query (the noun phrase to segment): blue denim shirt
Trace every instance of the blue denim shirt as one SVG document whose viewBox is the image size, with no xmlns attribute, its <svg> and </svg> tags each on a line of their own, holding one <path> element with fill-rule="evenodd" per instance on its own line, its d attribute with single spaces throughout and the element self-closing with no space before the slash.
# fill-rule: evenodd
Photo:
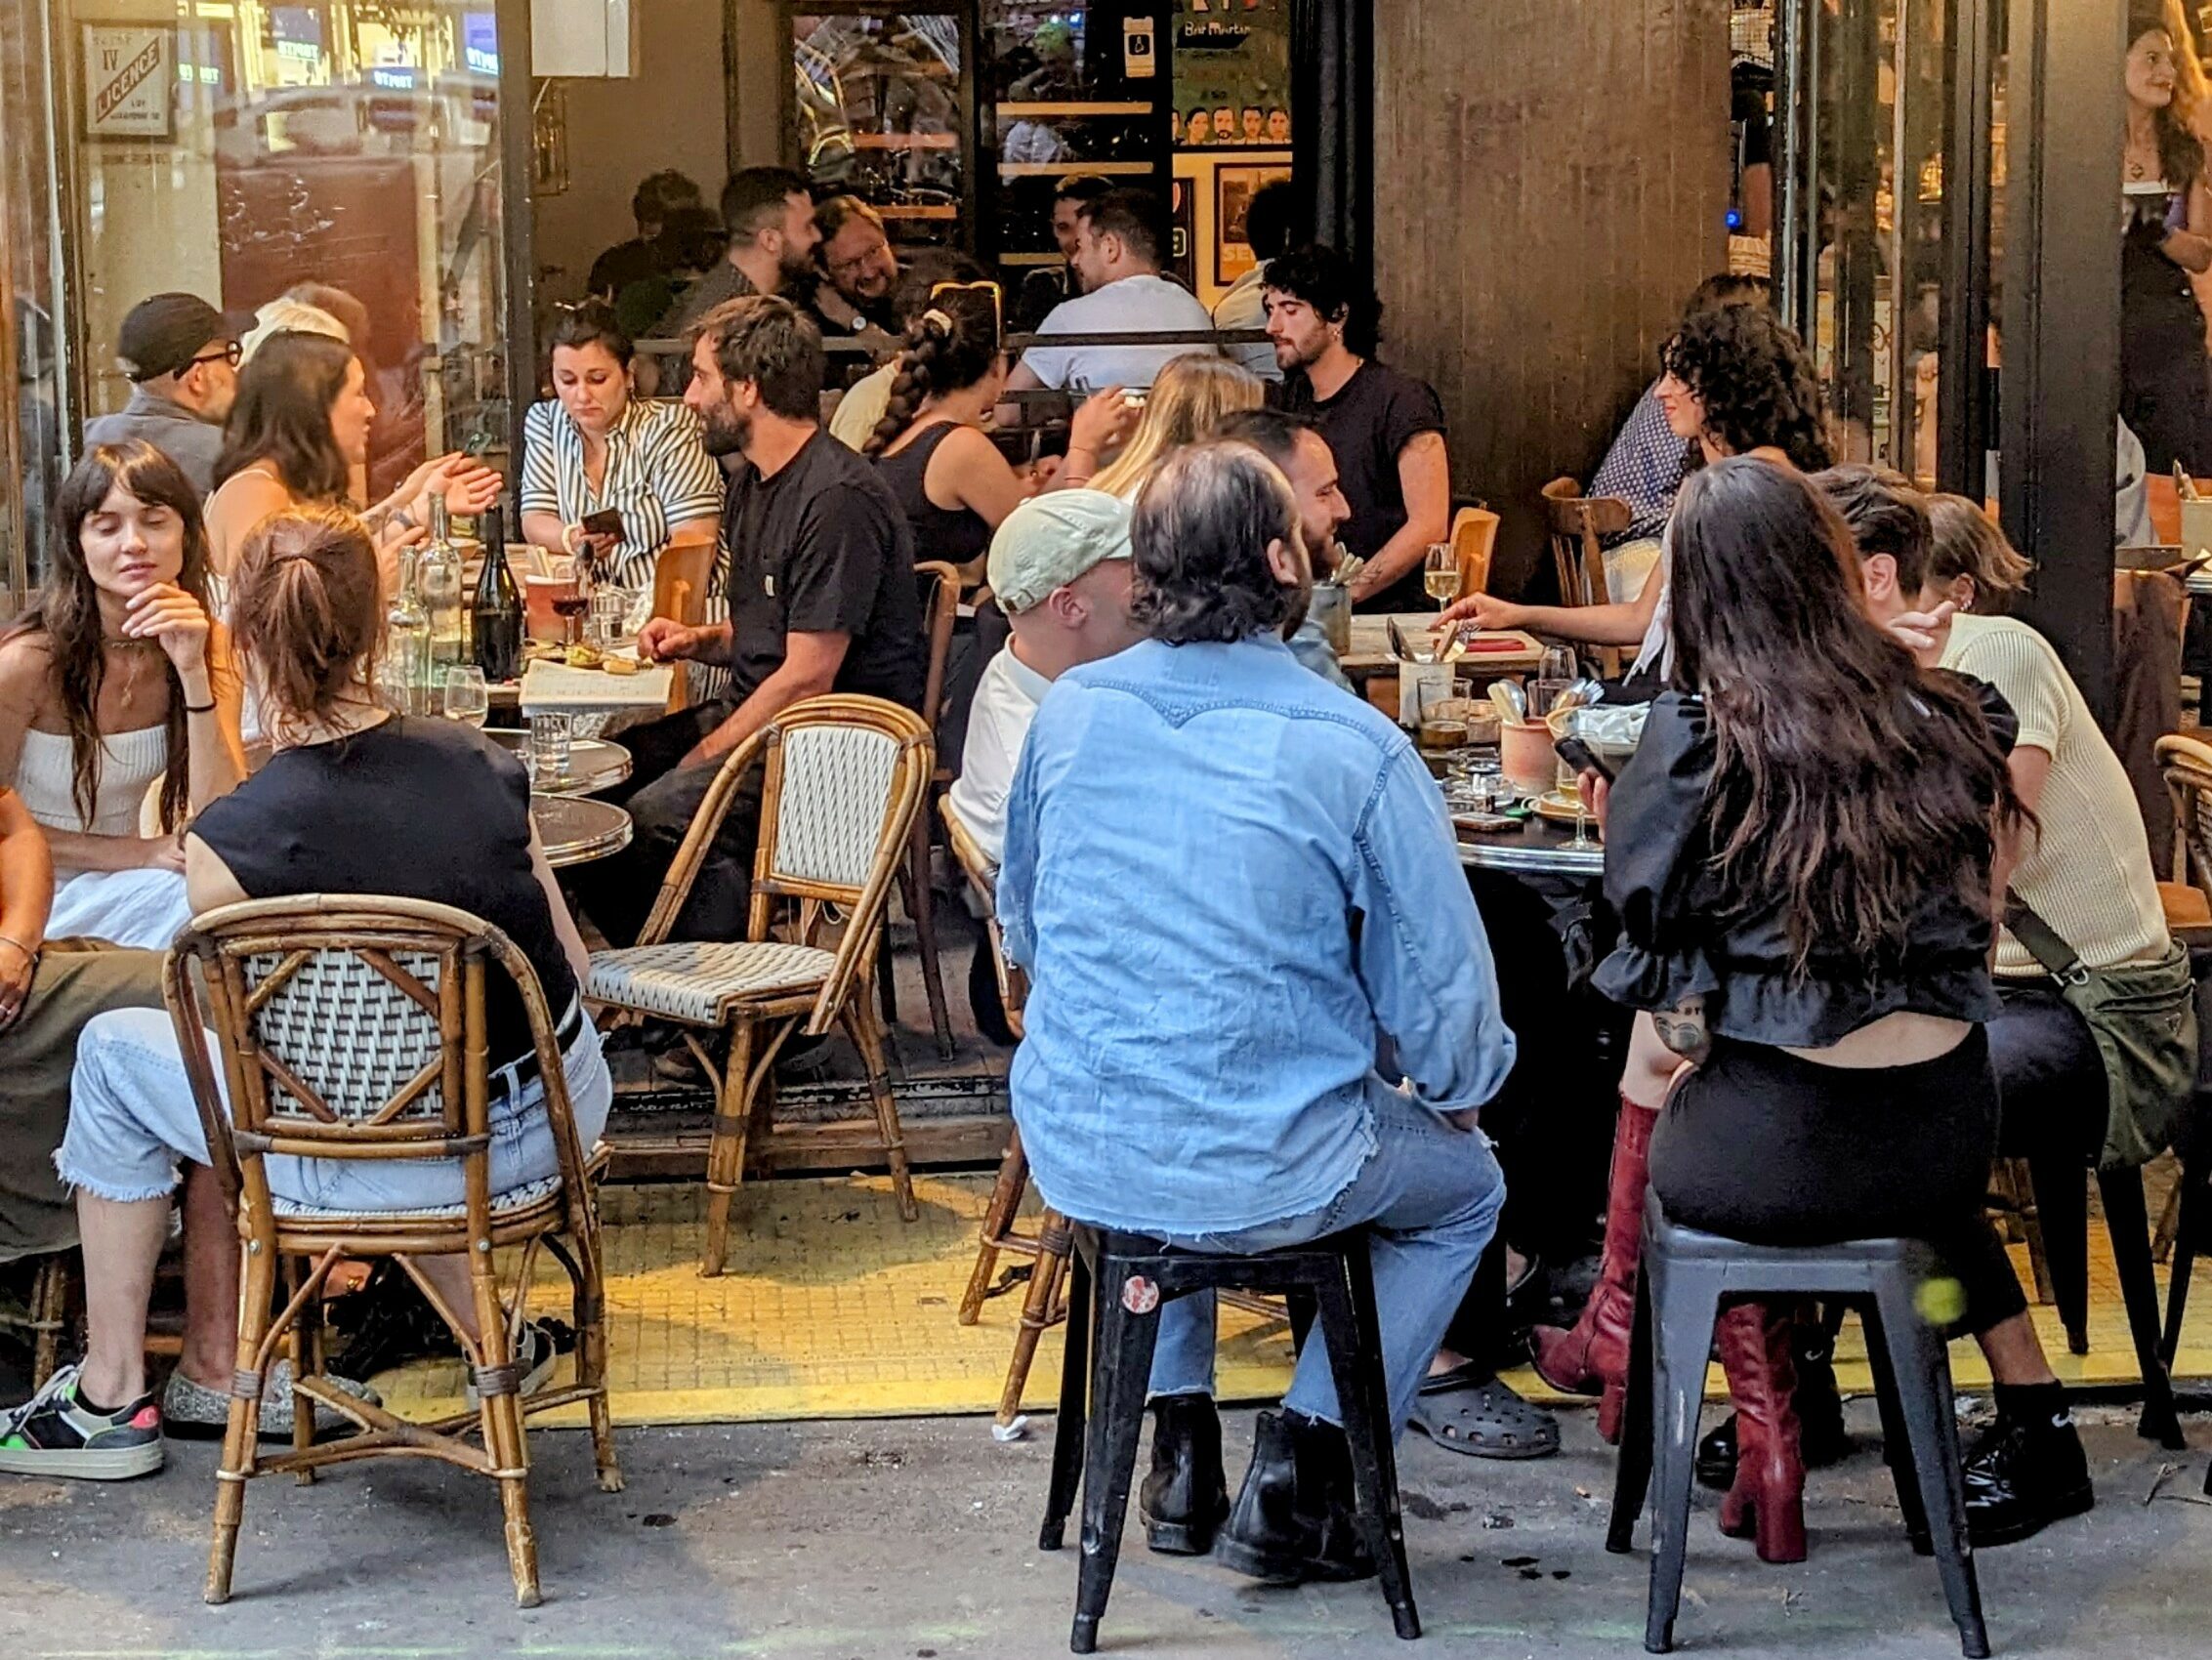
<svg viewBox="0 0 2212 1660">
<path fill-rule="evenodd" d="M 1501 1020 L 1493 967 L 1438 788 L 1405 736 L 1378 712 L 1306 670 L 1277 638 L 1228 644 L 1142 644 L 1060 677 L 1039 707 L 1014 785 L 997 901 L 1008 952 L 1032 977 L 1011 1081 L 1015 1114 L 1039 1189 L 1054 1208 L 1090 1224 L 1184 1233 L 1239 1229 L 1317 1211 L 1351 1183 L 1375 1144 L 1372 1100 L 1403 1074 L 1424 1105 L 1442 1112 L 1486 1102 L 1511 1070 L 1515 1041 Z"/>
</svg>

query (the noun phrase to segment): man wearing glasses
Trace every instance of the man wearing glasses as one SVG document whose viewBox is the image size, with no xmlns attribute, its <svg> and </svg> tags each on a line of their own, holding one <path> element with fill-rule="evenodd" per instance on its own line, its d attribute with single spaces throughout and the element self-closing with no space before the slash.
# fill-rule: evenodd
<svg viewBox="0 0 2212 1660">
<path fill-rule="evenodd" d="M 871 327 L 896 335 L 899 328 L 893 297 L 901 270 L 880 215 L 866 203 L 847 194 L 823 200 L 816 209 L 816 223 L 822 239 L 815 254 L 827 280 L 815 286 L 813 308 L 826 334 L 861 332 Z"/>
<path fill-rule="evenodd" d="M 84 435 L 87 447 L 140 437 L 174 459 L 203 497 L 209 492 L 226 422 L 235 396 L 242 337 L 253 324 L 252 315 L 227 315 L 192 294 L 164 293 L 142 302 L 127 314 L 117 336 L 117 362 L 134 389 L 124 410 L 88 421 Z"/>
</svg>

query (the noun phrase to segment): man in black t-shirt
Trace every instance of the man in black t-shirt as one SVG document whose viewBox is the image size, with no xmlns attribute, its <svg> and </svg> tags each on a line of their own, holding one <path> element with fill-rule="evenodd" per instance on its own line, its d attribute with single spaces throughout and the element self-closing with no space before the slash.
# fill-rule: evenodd
<svg viewBox="0 0 2212 1660">
<path fill-rule="evenodd" d="M 919 708 L 926 669 L 912 544 L 904 516 L 869 462 L 823 433 L 816 418 L 824 362 L 819 333 L 789 300 L 753 296 L 727 303 L 706 315 L 695 344 L 686 403 L 701 417 L 710 453 L 741 456 L 724 510 L 730 620 L 696 627 L 655 617 L 640 635 L 641 656 L 727 665 L 733 676 L 730 694 L 621 732 L 634 760 L 627 801 L 635 824 L 632 846 L 589 871 L 584 905 L 611 940 L 633 939 L 722 761 L 794 702 L 831 691 L 865 694 Z M 759 805 L 757 768 L 731 808 L 678 924 L 677 937 L 732 938 L 742 935 Z"/>
<path fill-rule="evenodd" d="M 1450 483 L 1441 406 L 1433 388 L 1372 359 L 1380 308 L 1341 254 L 1317 243 L 1286 254 L 1269 263 L 1265 282 L 1268 330 L 1284 376 L 1283 408 L 1313 420 L 1331 448 L 1352 516 L 1338 536 L 1343 551 L 1368 561 L 1348 585 L 1355 605 L 1365 612 L 1426 609 L 1422 571 L 1427 546 L 1448 539 L 1450 518 Z"/>
</svg>

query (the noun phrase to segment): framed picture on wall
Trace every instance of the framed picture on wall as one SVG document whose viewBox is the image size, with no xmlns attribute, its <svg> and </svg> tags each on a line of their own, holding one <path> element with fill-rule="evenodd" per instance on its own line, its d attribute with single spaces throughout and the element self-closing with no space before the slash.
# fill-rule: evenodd
<svg viewBox="0 0 2212 1660">
<path fill-rule="evenodd" d="M 84 137 L 95 140 L 170 141 L 174 139 L 174 90 L 177 83 L 175 23 L 173 21 L 81 23 L 81 104 Z"/>
<path fill-rule="evenodd" d="M 1291 179 L 1289 166 L 1224 164 L 1215 170 L 1215 201 L 1214 278 L 1218 286 L 1231 286 L 1256 264 L 1245 227 L 1252 197 L 1265 184 Z"/>
</svg>

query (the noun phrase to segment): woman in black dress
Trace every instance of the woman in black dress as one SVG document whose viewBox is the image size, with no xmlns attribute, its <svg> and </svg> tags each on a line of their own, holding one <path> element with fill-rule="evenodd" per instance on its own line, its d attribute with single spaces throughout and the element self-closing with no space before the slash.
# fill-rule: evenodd
<svg viewBox="0 0 2212 1660">
<path fill-rule="evenodd" d="M 2127 136 L 2123 166 L 2122 315 L 2122 417 L 2143 442 L 2149 471 L 2164 474 L 2178 463 L 2192 473 L 2212 470 L 2212 358 L 2207 355 L 2205 321 L 2190 278 L 2212 269 L 2212 189 L 2206 186 L 2204 146 L 2191 132 L 2176 69 L 2175 46 L 2158 0 L 2135 0 L 2130 11 L 2130 45 L 2126 60 Z"/>
</svg>

